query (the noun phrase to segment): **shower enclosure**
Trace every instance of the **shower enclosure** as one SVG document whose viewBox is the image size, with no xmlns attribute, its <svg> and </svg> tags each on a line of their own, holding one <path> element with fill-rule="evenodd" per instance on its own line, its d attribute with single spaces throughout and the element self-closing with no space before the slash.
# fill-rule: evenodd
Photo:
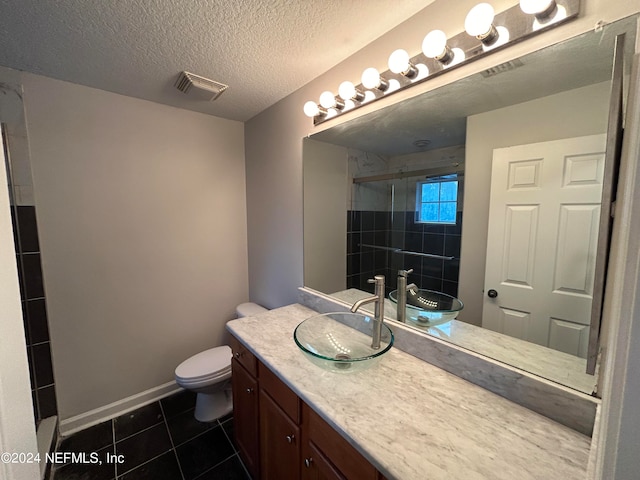
<svg viewBox="0 0 640 480">
<path fill-rule="evenodd" d="M 398 269 L 413 270 L 409 277 L 409 282 L 414 283 L 420 288 L 442 292 L 457 297 L 461 238 L 462 200 L 464 180 L 464 174 L 461 169 L 439 168 L 353 178 L 351 193 L 351 207 L 347 212 L 347 287 L 372 292 L 372 285 L 366 282 L 376 274 L 385 274 L 387 294 L 396 288 Z"/>
</svg>

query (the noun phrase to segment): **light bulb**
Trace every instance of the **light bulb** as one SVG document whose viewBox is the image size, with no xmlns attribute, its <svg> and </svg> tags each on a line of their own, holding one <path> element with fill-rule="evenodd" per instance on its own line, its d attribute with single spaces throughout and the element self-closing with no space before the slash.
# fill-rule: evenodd
<svg viewBox="0 0 640 480">
<path fill-rule="evenodd" d="M 388 88 L 388 83 L 380 75 L 377 69 L 370 67 L 363 72 L 361 80 L 364 87 L 368 89 L 378 89 L 383 91 Z"/>
<path fill-rule="evenodd" d="M 539 19 L 543 19 L 548 17 L 552 15 L 555 11 L 557 6 L 555 0 L 520 0 L 520 6 L 521 10 L 525 13 L 535 15 Z"/>
<path fill-rule="evenodd" d="M 429 58 L 433 58 L 445 65 L 449 64 L 454 58 L 453 52 L 447 44 L 447 38 L 445 33 L 440 30 L 432 30 L 424 39 L 422 45 L 423 54 Z"/>
<path fill-rule="evenodd" d="M 447 44 L 447 40 L 446 35 L 443 31 L 439 30 L 433 30 L 426 35 L 423 41 L 422 46 L 423 53 L 429 58 L 435 58 L 441 55 L 445 50 Z"/>
<path fill-rule="evenodd" d="M 334 107 L 336 103 L 335 98 L 332 92 L 328 91 L 324 91 L 320 96 L 319 101 L 321 106 L 325 108 L 332 108 Z"/>
<path fill-rule="evenodd" d="M 413 70 L 414 72 L 413 66 L 410 62 L 410 58 L 408 53 L 402 49 L 396 49 L 390 56 L 388 62 L 389 69 L 394 73 L 399 74 L 404 74 L 408 76 Z"/>
<path fill-rule="evenodd" d="M 492 24 L 495 14 L 493 7 L 487 3 L 480 3 L 471 9 L 467 15 L 465 21 L 465 29 L 469 35 L 479 37 L 485 36 L 491 32 L 492 28 Z"/>
<path fill-rule="evenodd" d="M 304 105 L 303 110 L 306 116 L 312 118 L 316 116 L 320 113 L 320 110 L 317 104 L 313 101 L 307 101 Z"/>
<path fill-rule="evenodd" d="M 357 90 L 353 83 L 349 81 L 345 81 L 340 84 L 338 91 L 340 97 L 345 101 L 350 100 L 355 100 L 360 101 L 364 99 L 364 95 L 361 91 Z"/>
</svg>

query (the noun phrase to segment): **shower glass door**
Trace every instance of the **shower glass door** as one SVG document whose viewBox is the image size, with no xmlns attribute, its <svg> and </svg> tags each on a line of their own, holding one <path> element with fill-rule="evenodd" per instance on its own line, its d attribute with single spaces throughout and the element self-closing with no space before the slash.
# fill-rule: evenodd
<svg viewBox="0 0 640 480">
<path fill-rule="evenodd" d="M 351 208 L 348 214 L 348 236 L 347 287 L 372 292 L 372 285 L 367 283 L 368 279 L 379 274 L 385 275 L 387 294 L 395 289 L 398 269 L 413 270 L 408 280 L 421 288 L 443 292 L 457 297 L 460 249 L 462 208 L 461 200 L 463 176 L 430 176 L 421 171 L 414 174 L 408 173 L 374 176 L 354 180 L 351 197 Z M 421 219 L 419 212 L 427 210 L 433 213 L 434 209 L 438 215 Z"/>
</svg>

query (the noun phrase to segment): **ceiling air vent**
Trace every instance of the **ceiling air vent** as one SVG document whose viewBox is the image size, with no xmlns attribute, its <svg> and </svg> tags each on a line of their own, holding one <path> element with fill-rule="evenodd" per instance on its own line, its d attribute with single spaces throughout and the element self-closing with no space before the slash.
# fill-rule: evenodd
<svg viewBox="0 0 640 480">
<path fill-rule="evenodd" d="M 515 60 L 507 62 L 501 64 L 481 72 L 481 73 L 485 78 L 494 76 L 514 69 L 524 65 L 520 59 L 515 59 Z"/>
<path fill-rule="evenodd" d="M 197 75 L 184 71 L 179 74 L 175 86 L 177 89 L 195 99 L 212 101 L 218 98 L 229 86 Z"/>
</svg>

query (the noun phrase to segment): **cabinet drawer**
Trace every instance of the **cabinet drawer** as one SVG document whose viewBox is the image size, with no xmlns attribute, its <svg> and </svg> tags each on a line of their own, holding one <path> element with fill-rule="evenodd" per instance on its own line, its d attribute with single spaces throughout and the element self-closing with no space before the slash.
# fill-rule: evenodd
<svg viewBox="0 0 640 480">
<path fill-rule="evenodd" d="M 255 356 L 237 339 L 232 335 L 231 336 L 230 344 L 233 354 L 233 356 L 252 376 L 257 377 L 258 372 L 257 365 L 257 360 Z"/>
<path fill-rule="evenodd" d="M 378 473 L 374 466 L 364 457 L 346 440 L 308 406 L 304 402 L 302 407 L 303 423 L 303 436 L 311 442 L 337 469 L 346 479 L 355 480 L 363 480 L 367 479 L 374 480 L 378 479 Z"/>
<path fill-rule="evenodd" d="M 266 391 L 280 407 L 291 419 L 295 424 L 299 425 L 301 420 L 300 411 L 300 401 L 296 394 L 285 384 L 270 370 L 261 363 L 259 363 L 259 381 L 260 389 Z"/>
</svg>

